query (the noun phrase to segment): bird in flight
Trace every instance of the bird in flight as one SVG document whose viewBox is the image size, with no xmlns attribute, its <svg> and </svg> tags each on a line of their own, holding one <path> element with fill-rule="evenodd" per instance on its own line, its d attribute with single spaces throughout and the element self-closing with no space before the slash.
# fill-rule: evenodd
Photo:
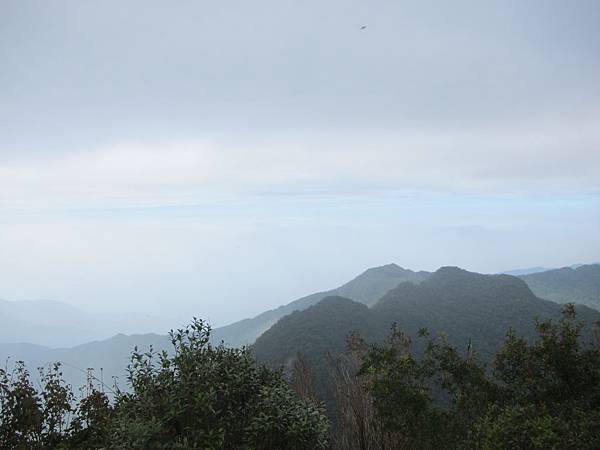
<svg viewBox="0 0 600 450">
<path fill-rule="evenodd" d="M 368 27 L 365 25 L 364 25 L 360 27 L 360 30 L 364 30 Z"/>
</svg>

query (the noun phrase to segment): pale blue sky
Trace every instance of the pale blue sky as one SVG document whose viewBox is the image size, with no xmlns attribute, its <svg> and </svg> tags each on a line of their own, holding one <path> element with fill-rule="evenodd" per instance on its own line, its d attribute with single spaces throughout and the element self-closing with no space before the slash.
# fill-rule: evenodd
<svg viewBox="0 0 600 450">
<path fill-rule="evenodd" d="M 450 264 L 488 273 L 528 266 L 557 266 L 600 260 L 600 6 L 597 1 L 336 1 L 326 2 L 285 0 L 204 2 L 110 1 L 6 1 L 0 5 L 0 274 L 0 299 L 51 298 L 98 310 L 146 308 L 156 314 L 205 316 L 220 324 L 251 315 L 309 293 L 338 285 L 370 266 L 393 262 L 409 268 L 432 270 Z"/>
</svg>

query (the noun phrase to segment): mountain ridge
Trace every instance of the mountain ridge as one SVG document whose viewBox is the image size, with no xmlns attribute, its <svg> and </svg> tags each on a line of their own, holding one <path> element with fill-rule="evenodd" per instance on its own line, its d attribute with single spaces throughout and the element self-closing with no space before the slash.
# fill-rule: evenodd
<svg viewBox="0 0 600 450">
<path fill-rule="evenodd" d="M 434 336 L 442 332 L 451 343 L 464 352 L 470 344 L 485 362 L 500 348 L 510 327 L 516 334 L 532 341 L 535 337 L 534 320 L 560 319 L 562 306 L 554 302 L 536 297 L 524 281 L 514 276 L 478 274 L 454 267 L 443 267 L 418 284 L 405 282 L 392 289 L 370 308 L 348 299 L 330 297 L 303 311 L 298 311 L 285 317 L 258 338 L 252 348 L 257 360 L 276 367 L 287 366 L 301 353 L 315 372 L 316 386 L 324 398 L 331 398 L 327 382 L 328 370 L 324 362 L 330 354 L 334 357 L 346 349 L 346 338 L 350 333 L 357 332 L 368 342 L 381 342 L 387 337 L 393 322 L 412 339 L 416 338 L 420 329 L 425 328 Z M 600 318 L 600 312 L 578 304 L 577 309 L 578 317 L 588 322 L 583 339 L 591 339 L 591 324 Z M 413 345 L 417 351 L 422 351 L 422 341 L 416 340 Z"/>
<path fill-rule="evenodd" d="M 600 310 L 600 264 L 588 264 L 575 267 L 571 266 L 533 274 L 524 275 L 520 277 L 526 282 L 537 296 L 559 303 L 580 303 L 593 308 Z"/>
<path fill-rule="evenodd" d="M 238 346 L 252 344 L 260 335 L 266 331 L 280 319 L 296 310 L 303 310 L 317 303 L 326 297 L 340 295 L 367 304 L 372 304 L 388 291 L 400 283 L 408 280 L 419 282 L 426 278 L 429 273 L 424 271 L 416 272 L 401 267 L 396 264 L 392 263 L 381 266 L 369 268 L 348 282 L 337 288 L 305 296 L 277 308 L 266 311 L 252 318 L 245 319 L 226 326 L 213 329 L 213 340 L 217 342 L 224 341 L 227 345 Z"/>
</svg>

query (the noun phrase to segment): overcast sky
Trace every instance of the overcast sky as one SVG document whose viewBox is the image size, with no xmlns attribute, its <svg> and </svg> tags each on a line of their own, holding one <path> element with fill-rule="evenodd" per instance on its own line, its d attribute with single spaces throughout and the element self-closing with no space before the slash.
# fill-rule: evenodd
<svg viewBox="0 0 600 450">
<path fill-rule="evenodd" d="M 553 267 L 600 260 L 600 5 L 599 1 L 337 1 L 52 1 L 2 0 L 0 10 L 0 299 L 52 298 L 102 312 L 143 309 L 154 314 L 207 317 L 217 325 L 249 316 L 315 291 L 334 287 L 372 266 L 394 262 L 407 268 L 431 270 L 451 264 L 486 273 L 537 265 Z"/>
</svg>

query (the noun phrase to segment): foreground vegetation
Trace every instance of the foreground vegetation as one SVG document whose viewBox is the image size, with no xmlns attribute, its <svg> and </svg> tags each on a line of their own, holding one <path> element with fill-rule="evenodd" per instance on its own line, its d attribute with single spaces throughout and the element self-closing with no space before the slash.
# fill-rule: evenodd
<svg viewBox="0 0 600 450">
<path fill-rule="evenodd" d="M 395 327 L 385 345 L 369 348 L 359 339 L 355 339 L 350 350 L 361 355 L 358 373 L 359 388 L 354 390 L 353 405 L 372 405 L 370 409 L 343 406 L 341 435 L 354 435 L 343 448 L 382 449 L 600 449 L 600 353 L 598 345 L 582 347 L 580 336 L 582 325 L 576 322 L 574 308 L 568 304 L 560 321 L 536 322 L 538 337 L 532 344 L 509 331 L 505 342 L 490 367 L 479 364 L 471 346 L 463 356 L 443 338 L 431 339 L 423 329 L 419 334 L 426 342 L 424 356 L 417 359 L 411 351 L 411 340 Z M 362 442 L 357 447 L 351 442 Z"/>
<path fill-rule="evenodd" d="M 248 350 L 210 345 L 210 328 L 198 319 L 186 328 L 172 333 L 173 354 L 133 351 L 129 368 L 130 392 L 116 392 L 113 402 L 91 382 L 78 402 L 70 389 L 62 382 L 59 364 L 41 372 L 41 389 L 35 389 L 27 369 L 20 363 L 12 371 L 0 370 L 0 448 L 13 449 L 343 449 L 589 449 L 600 448 L 600 347 L 581 343 L 581 325 L 576 321 L 573 306 L 566 306 L 561 320 L 536 322 L 537 340 L 528 342 L 509 331 L 505 342 L 489 368 L 481 364 L 471 346 L 461 353 L 442 337 L 430 337 L 424 328 L 419 334 L 424 343 L 424 352 L 417 357 L 410 338 L 394 327 L 385 344 L 370 346 L 358 336 L 349 337 L 348 351 L 328 364 L 335 389 L 335 407 L 331 412 L 331 425 L 315 392 L 311 368 L 300 354 L 285 378 L 281 373 L 256 364 Z"/>
<path fill-rule="evenodd" d="M 248 351 L 209 345 L 210 329 L 203 321 L 195 320 L 187 328 L 170 333 L 174 354 L 133 351 L 129 368 L 130 393 L 116 392 L 114 403 L 110 403 L 106 394 L 89 385 L 81 401 L 75 402 L 71 390 L 61 382 L 60 365 L 55 365 L 41 374 L 41 392 L 35 390 L 26 369 L 21 363 L 10 373 L 0 371 L 0 449 L 216 449 L 319 449 L 327 446 L 328 423 L 322 409 L 316 404 L 298 398 L 279 373 L 255 364 Z"/>
</svg>

